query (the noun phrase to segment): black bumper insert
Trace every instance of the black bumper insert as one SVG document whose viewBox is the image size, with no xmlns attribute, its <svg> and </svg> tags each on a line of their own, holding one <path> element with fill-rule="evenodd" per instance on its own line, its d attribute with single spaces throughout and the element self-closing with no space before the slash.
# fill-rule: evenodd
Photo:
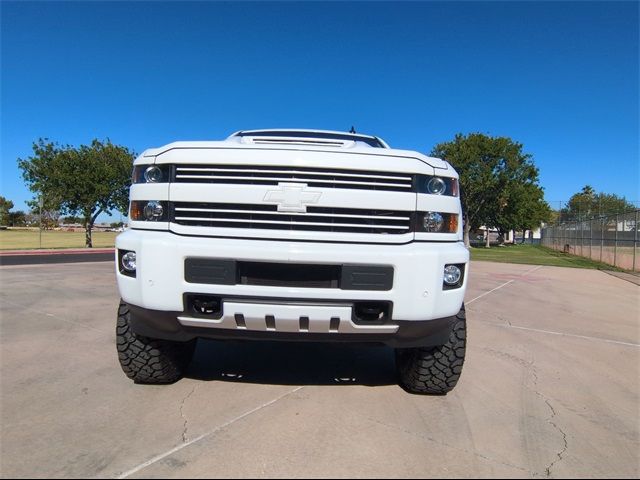
<svg viewBox="0 0 640 480">
<path fill-rule="evenodd" d="M 394 268 L 389 266 L 353 265 L 300 264 L 265 262 L 251 262 L 219 259 L 199 258 L 195 257 L 185 259 L 185 280 L 190 283 L 226 285 L 242 284 L 247 285 L 273 286 L 307 288 L 329 288 L 347 290 L 390 291 L 393 284 Z"/>
</svg>

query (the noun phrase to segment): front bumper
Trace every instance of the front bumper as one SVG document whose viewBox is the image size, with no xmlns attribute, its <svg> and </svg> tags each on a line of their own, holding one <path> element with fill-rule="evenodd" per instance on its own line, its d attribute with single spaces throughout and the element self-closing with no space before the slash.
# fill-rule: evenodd
<svg viewBox="0 0 640 480">
<path fill-rule="evenodd" d="M 345 343 L 382 344 L 395 348 L 405 348 L 437 346 L 446 343 L 455 320 L 455 316 L 425 321 L 393 321 L 385 325 L 386 331 L 381 328 L 379 332 L 358 333 L 355 329 L 349 333 L 331 332 L 324 333 L 314 332 L 301 332 L 269 330 L 253 330 L 234 328 L 211 328 L 184 321 L 188 312 L 171 312 L 151 310 L 129 305 L 130 326 L 136 334 L 148 337 L 181 342 L 189 341 L 198 338 L 204 338 L 220 340 L 240 340 L 314 342 L 341 342 Z"/>
<path fill-rule="evenodd" d="M 356 301 L 393 302 L 392 321 L 423 321 L 447 318 L 455 315 L 461 307 L 467 283 L 469 253 L 462 243 L 440 242 L 414 242 L 402 245 L 382 244 L 341 244 L 319 242 L 271 241 L 182 236 L 170 232 L 129 230 L 116 237 L 116 249 L 136 251 L 137 257 L 137 273 L 135 278 L 122 275 L 116 267 L 118 287 L 123 300 L 130 305 L 157 312 L 173 312 L 173 318 L 185 309 L 184 293 L 213 294 L 221 297 L 271 299 L 276 303 L 281 299 L 321 304 L 329 302 L 347 304 Z M 331 288 L 309 288 L 251 285 L 217 285 L 190 283 L 185 280 L 185 259 L 193 257 L 241 260 L 246 261 L 315 264 L 389 265 L 395 270 L 392 289 L 384 291 L 350 291 Z M 445 264 L 467 264 L 462 287 L 449 290 L 443 289 L 442 278 Z"/>
</svg>

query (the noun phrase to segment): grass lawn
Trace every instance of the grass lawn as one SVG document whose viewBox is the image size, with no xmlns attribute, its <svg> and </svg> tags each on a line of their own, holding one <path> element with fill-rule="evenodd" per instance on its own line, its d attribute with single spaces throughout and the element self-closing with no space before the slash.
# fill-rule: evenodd
<svg viewBox="0 0 640 480">
<path fill-rule="evenodd" d="M 472 260 L 511 263 L 568 267 L 602 269 L 620 271 L 624 271 L 616 267 L 603 263 L 598 262 L 582 257 L 563 253 L 544 247 L 536 245 L 507 245 L 509 246 L 487 248 L 483 247 L 475 247 L 470 249 Z"/>
<path fill-rule="evenodd" d="M 40 249 L 39 234 L 38 230 L 0 230 L 0 250 L 27 249 Z M 46 249 L 77 248 L 83 248 L 85 245 L 85 232 L 53 231 L 43 231 L 41 248 Z M 115 243 L 116 232 L 93 232 L 92 237 L 94 248 L 100 248 L 113 247 Z"/>
</svg>

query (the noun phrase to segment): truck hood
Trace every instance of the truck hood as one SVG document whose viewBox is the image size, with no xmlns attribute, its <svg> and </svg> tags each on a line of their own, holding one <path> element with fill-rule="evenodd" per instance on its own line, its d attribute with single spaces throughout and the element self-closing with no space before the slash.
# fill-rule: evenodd
<svg viewBox="0 0 640 480">
<path fill-rule="evenodd" d="M 359 157 L 364 158 L 370 158 L 373 164 L 388 157 L 397 159 L 394 168 L 413 164 L 415 169 L 416 161 L 434 169 L 445 170 L 453 170 L 445 160 L 427 156 L 415 151 L 386 148 L 379 148 L 361 147 L 356 145 L 348 147 L 332 147 L 317 145 L 258 144 L 248 144 L 236 141 L 224 140 L 226 141 L 188 141 L 174 142 L 158 148 L 148 149 L 134 163 L 148 163 L 151 157 L 160 163 L 170 163 L 169 158 L 174 159 L 178 156 L 184 158 L 185 150 L 192 150 L 188 156 L 201 157 L 195 152 L 210 151 L 208 156 L 216 158 L 222 157 L 220 150 L 251 153 L 249 156 L 256 158 L 260 152 L 289 152 L 288 158 L 296 152 L 302 152 L 331 153 L 344 159 Z M 387 170 L 390 164 L 386 163 Z M 332 157 L 324 157 L 328 160 Z"/>
</svg>

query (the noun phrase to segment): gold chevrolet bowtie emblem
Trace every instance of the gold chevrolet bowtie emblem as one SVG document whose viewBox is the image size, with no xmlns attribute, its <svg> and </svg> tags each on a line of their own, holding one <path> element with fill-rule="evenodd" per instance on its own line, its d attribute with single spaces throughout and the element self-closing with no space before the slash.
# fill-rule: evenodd
<svg viewBox="0 0 640 480">
<path fill-rule="evenodd" d="M 268 190 L 263 200 L 268 203 L 278 203 L 278 211 L 285 212 L 307 212 L 307 205 L 318 203 L 322 193 L 319 191 L 307 190 L 307 184 L 301 183 L 285 183 L 283 182 L 278 184 L 280 189 L 274 190 Z"/>
</svg>

